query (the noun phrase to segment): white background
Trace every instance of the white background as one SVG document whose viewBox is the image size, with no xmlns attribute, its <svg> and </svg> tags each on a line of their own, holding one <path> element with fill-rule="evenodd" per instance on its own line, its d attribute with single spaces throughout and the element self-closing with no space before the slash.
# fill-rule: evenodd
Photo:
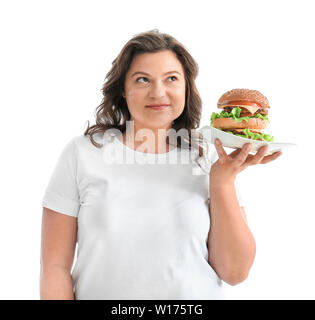
<svg viewBox="0 0 315 320">
<path fill-rule="evenodd" d="M 271 122 L 265 132 L 274 135 L 277 142 L 296 142 L 299 147 L 285 151 L 280 158 L 270 164 L 253 166 L 240 173 L 237 179 L 247 214 L 249 225 L 256 239 L 257 251 L 255 261 L 247 280 L 236 286 L 225 285 L 230 299 L 315 299 L 315 270 L 314 247 L 315 240 L 313 128 L 314 116 L 314 35 L 315 25 L 311 1 L 200 1 L 164 1 L 10 1 L 0 3 L 1 57 L 0 61 L 1 145 L 1 165 L 0 282 L 0 299 L 39 299 L 40 244 L 42 197 L 56 161 L 65 143 L 74 136 L 82 134 L 89 120 L 94 124 L 94 113 L 102 98 L 101 89 L 112 62 L 126 42 L 137 33 L 156 28 L 175 37 L 188 49 L 199 65 L 197 85 L 203 101 L 203 113 L 201 126 L 208 124 L 212 111 L 217 111 L 216 103 L 221 94 L 233 88 L 257 89 L 269 98 L 271 107 L 269 115 Z"/>
</svg>

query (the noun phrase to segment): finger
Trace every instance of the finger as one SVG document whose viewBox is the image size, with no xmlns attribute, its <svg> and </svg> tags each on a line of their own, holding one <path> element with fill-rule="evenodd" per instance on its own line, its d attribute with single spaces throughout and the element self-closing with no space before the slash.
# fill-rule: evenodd
<svg viewBox="0 0 315 320">
<path fill-rule="evenodd" d="M 227 157 L 227 155 L 224 149 L 223 148 L 221 141 L 217 138 L 215 140 L 215 147 L 217 151 L 219 158 L 222 159 L 226 157 Z"/>
<path fill-rule="evenodd" d="M 239 153 L 241 150 L 241 148 L 237 148 L 237 149 L 230 153 L 229 156 L 231 156 L 233 159 L 238 153 L 239 155 Z"/>
<path fill-rule="evenodd" d="M 245 143 L 247 144 L 244 144 L 238 155 L 234 158 L 235 163 L 239 165 L 243 165 L 246 160 L 249 154 L 250 149 L 251 147 L 250 143 Z"/>
<path fill-rule="evenodd" d="M 243 164 L 243 165 L 248 166 L 251 161 L 254 157 L 254 155 L 248 154 L 246 160 Z"/>
<path fill-rule="evenodd" d="M 261 147 L 260 147 L 258 151 L 253 158 L 249 161 L 248 160 L 248 165 L 253 165 L 261 163 L 262 160 L 265 156 L 268 151 L 268 146 L 266 145 Z"/>
<path fill-rule="evenodd" d="M 272 161 L 276 159 L 283 154 L 281 153 L 283 152 L 279 151 L 277 152 L 276 152 L 270 155 L 266 156 L 262 159 L 260 163 L 263 164 L 265 164 Z"/>
</svg>

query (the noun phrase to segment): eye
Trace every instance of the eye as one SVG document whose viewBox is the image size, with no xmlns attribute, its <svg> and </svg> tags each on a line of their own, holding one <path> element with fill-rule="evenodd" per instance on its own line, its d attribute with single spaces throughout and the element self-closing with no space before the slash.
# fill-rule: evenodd
<svg viewBox="0 0 315 320">
<path fill-rule="evenodd" d="M 136 79 L 136 82 L 140 82 L 137 80 L 142 79 L 148 79 L 145 77 L 140 77 Z"/>
<path fill-rule="evenodd" d="M 141 79 L 144 79 L 149 80 L 145 77 L 140 77 L 136 79 L 136 82 L 140 82 L 137 80 Z M 168 77 L 168 79 L 171 78 L 175 78 L 177 81 L 177 77 L 175 76 L 172 76 Z M 173 82 L 173 81 L 172 80 L 172 82 Z"/>
</svg>

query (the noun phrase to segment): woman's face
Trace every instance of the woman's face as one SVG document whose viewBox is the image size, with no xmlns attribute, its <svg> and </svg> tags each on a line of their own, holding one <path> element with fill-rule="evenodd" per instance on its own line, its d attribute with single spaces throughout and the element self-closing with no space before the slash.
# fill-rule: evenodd
<svg viewBox="0 0 315 320">
<path fill-rule="evenodd" d="M 143 53 L 135 56 L 126 75 L 124 96 L 126 99 L 127 105 L 136 129 L 146 128 L 151 129 L 163 128 L 167 129 L 171 128 L 173 120 L 179 117 L 184 110 L 185 102 L 185 82 L 184 69 L 174 53 L 170 50 L 154 53 Z M 155 110 L 146 106 L 153 104 L 165 104 L 169 107 L 159 110 Z"/>
</svg>

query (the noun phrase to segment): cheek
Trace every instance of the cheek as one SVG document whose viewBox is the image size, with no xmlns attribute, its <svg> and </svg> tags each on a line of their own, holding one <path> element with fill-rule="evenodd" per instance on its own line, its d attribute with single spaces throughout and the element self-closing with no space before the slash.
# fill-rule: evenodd
<svg viewBox="0 0 315 320">
<path fill-rule="evenodd" d="M 126 93 L 126 98 L 129 100 L 135 99 L 133 98 L 136 96 L 136 92 L 133 90 L 128 90 L 127 95 Z"/>
<path fill-rule="evenodd" d="M 138 105 L 139 107 L 139 104 L 142 100 L 143 99 L 140 93 L 135 90 L 129 90 L 126 95 L 127 105 L 128 103 L 128 108 L 131 110 L 135 110 Z"/>
<path fill-rule="evenodd" d="M 136 90 L 130 90 L 126 93 L 126 97 L 128 108 L 130 113 L 133 118 L 141 118 L 142 116 L 143 110 L 142 110 L 144 98 L 143 93 L 140 92 Z"/>
<path fill-rule="evenodd" d="M 185 99 L 185 86 L 183 85 L 179 85 L 175 87 L 170 92 L 170 94 L 175 98 L 176 98 L 177 101 L 184 101 Z"/>
<path fill-rule="evenodd" d="M 173 96 L 175 104 L 176 113 L 182 113 L 183 109 L 184 111 L 185 103 L 185 90 L 183 88 L 179 88 L 179 89 L 175 91 Z"/>
<path fill-rule="evenodd" d="M 134 89 L 136 90 L 130 90 L 127 94 L 127 99 L 130 104 L 135 105 L 139 105 L 143 104 L 147 99 L 146 98 L 147 93 L 143 90 L 138 90 Z"/>
</svg>

